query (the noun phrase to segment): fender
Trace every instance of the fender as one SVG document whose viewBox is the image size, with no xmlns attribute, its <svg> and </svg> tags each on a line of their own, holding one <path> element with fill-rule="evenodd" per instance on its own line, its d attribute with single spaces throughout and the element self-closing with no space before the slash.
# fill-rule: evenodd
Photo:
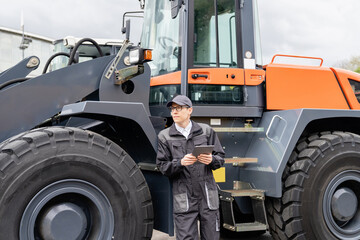
<svg viewBox="0 0 360 240">
<path fill-rule="evenodd" d="M 149 117 L 147 110 L 143 103 L 119 102 L 97 101 L 86 101 L 64 106 L 60 114 L 63 117 L 77 116 L 101 120 L 108 118 L 124 118 L 135 122 L 139 125 L 151 144 L 154 151 L 155 157 L 157 151 L 157 135 Z M 139 165 L 150 189 L 153 201 L 154 212 L 159 213 L 155 215 L 154 228 L 161 231 L 169 233 L 172 237 L 174 233 L 174 228 L 172 210 L 172 195 L 171 184 L 168 178 L 164 176 L 154 168 L 155 158 L 154 156 L 151 162 L 143 162 L 143 159 L 140 159 Z M 147 155 L 151 155 L 147 153 L 145 148 L 140 151 L 145 151 Z M 145 166 L 151 166 L 148 168 Z"/>
<path fill-rule="evenodd" d="M 94 119 L 100 119 L 100 116 L 108 116 L 125 118 L 136 122 L 142 129 L 147 137 L 153 148 L 156 153 L 157 149 L 157 136 L 154 128 L 152 124 L 147 111 L 143 103 L 119 102 L 95 101 L 86 101 L 67 105 L 66 104 L 63 108 L 60 114 L 61 117 L 70 116 L 85 115 L 89 116 Z"/>
<path fill-rule="evenodd" d="M 245 157 L 254 157 L 258 158 L 258 165 L 248 165 L 240 170 L 240 180 L 246 182 L 251 182 L 254 188 L 266 190 L 266 196 L 277 197 L 281 197 L 282 193 L 282 175 L 291 154 L 303 132 L 308 127 L 311 122 L 318 120 L 337 120 L 350 119 L 359 121 L 360 115 L 360 111 L 354 110 L 331 110 L 309 109 L 294 109 L 296 110 L 273 111 L 264 113 L 259 126 L 264 128 L 264 132 L 256 133 L 253 138 Z M 346 126 L 342 126 L 341 121 L 337 121 L 336 127 L 328 130 L 346 130 Z"/>
</svg>

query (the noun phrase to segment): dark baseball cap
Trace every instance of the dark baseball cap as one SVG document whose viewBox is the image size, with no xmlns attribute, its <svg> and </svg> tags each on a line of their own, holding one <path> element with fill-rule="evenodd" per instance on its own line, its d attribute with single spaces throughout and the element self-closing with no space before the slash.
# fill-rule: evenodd
<svg viewBox="0 0 360 240">
<path fill-rule="evenodd" d="M 183 95 L 178 95 L 174 97 L 171 101 L 167 103 L 167 107 L 169 107 L 173 104 L 171 103 L 175 103 L 179 105 L 183 106 L 187 105 L 186 106 L 192 107 L 192 103 L 191 101 L 187 96 Z"/>
</svg>

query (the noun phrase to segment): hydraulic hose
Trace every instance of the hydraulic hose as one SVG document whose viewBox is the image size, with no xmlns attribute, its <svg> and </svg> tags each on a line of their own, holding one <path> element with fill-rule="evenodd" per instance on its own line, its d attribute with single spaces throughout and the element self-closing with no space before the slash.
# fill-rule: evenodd
<svg viewBox="0 0 360 240">
<path fill-rule="evenodd" d="M 68 66 L 70 66 L 74 61 L 75 55 L 77 50 L 83 42 L 91 42 L 97 49 L 101 57 L 103 56 L 103 53 L 100 47 L 97 42 L 90 38 L 85 38 L 83 39 L 82 39 L 76 44 L 71 52 L 69 59 Z"/>
<path fill-rule="evenodd" d="M 6 87 L 13 84 L 23 82 L 31 78 L 16 78 L 18 79 L 13 79 L 6 82 L 2 84 L 0 84 L 0 90 L 1 90 Z"/>
<path fill-rule="evenodd" d="M 45 74 L 47 71 L 48 67 L 53 59 L 58 56 L 65 56 L 69 58 L 70 58 L 70 54 L 64 52 L 61 52 L 57 53 L 51 56 L 47 61 L 43 70 L 42 74 Z"/>
</svg>

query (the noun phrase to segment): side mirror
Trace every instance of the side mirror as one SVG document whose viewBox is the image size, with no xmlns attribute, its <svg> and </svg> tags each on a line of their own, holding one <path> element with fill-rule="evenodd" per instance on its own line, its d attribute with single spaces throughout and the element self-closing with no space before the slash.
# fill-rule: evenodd
<svg viewBox="0 0 360 240">
<path fill-rule="evenodd" d="M 139 18 L 143 18 L 144 11 L 134 11 L 130 12 L 125 12 L 123 15 L 122 27 L 121 32 L 124 34 L 126 34 L 126 39 L 129 40 L 130 38 L 130 19 L 125 20 L 126 17 Z"/>
<path fill-rule="evenodd" d="M 183 2 L 183 0 L 170 0 L 171 2 L 171 15 L 173 19 L 177 17 L 179 11 Z"/>
</svg>

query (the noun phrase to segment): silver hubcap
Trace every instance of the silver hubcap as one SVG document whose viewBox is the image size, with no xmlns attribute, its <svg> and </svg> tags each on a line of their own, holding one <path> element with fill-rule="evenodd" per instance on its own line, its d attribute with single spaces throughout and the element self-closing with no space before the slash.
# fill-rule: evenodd
<svg viewBox="0 0 360 240">
<path fill-rule="evenodd" d="M 43 239 L 82 239 L 86 236 L 88 221 L 87 217 L 85 213 L 78 205 L 71 203 L 62 203 L 50 207 L 43 215 L 40 219 L 40 234 Z"/>
<path fill-rule="evenodd" d="M 328 185 L 324 195 L 323 208 L 324 218 L 329 229 L 338 239 L 360 239 L 360 212 L 358 203 L 360 195 L 360 171 L 349 170 L 340 173 L 333 178 Z"/>
<path fill-rule="evenodd" d="M 337 221 L 347 221 L 351 220 L 354 216 L 356 212 L 358 204 L 357 198 L 354 192 L 350 189 L 346 187 L 336 190 L 332 198 L 331 207 L 333 216 L 334 216 Z"/>
<path fill-rule="evenodd" d="M 114 231 L 114 217 L 112 208 L 110 202 L 102 191 L 91 183 L 85 181 L 74 179 L 66 179 L 54 183 L 47 186 L 34 196 L 27 206 L 23 214 L 20 225 L 20 240 L 50 239 L 55 240 L 65 239 L 70 240 L 97 239 L 111 239 Z"/>
</svg>

